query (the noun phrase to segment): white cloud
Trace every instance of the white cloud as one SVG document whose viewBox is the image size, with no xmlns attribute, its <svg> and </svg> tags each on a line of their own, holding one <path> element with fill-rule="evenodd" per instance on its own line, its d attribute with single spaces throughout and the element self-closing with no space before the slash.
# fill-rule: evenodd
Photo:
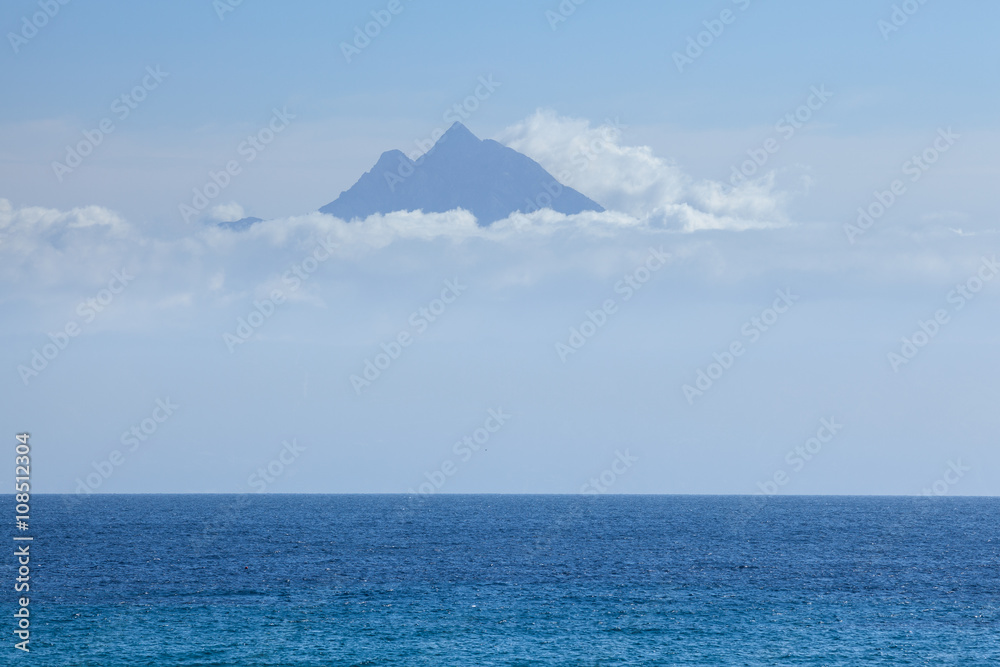
<svg viewBox="0 0 1000 667">
<path fill-rule="evenodd" d="M 41 296 L 54 285 L 65 294 L 85 296 L 107 282 L 110 272 L 126 266 L 141 276 L 133 293 L 143 292 L 151 305 L 224 305 L 278 286 L 282 275 L 326 240 L 336 244 L 332 261 L 324 262 L 321 275 L 334 273 L 348 283 L 365 275 L 424 275 L 446 265 L 465 266 L 491 285 L 514 284 L 529 285 L 560 274 L 579 273 L 605 278 L 628 267 L 640 249 L 663 245 L 687 267 L 683 270 L 694 280 L 731 284 L 767 272 L 808 272 L 820 279 L 848 275 L 854 280 L 883 278 L 889 265 L 897 279 L 907 274 L 906 280 L 941 279 L 945 266 L 957 267 L 975 261 L 986 249 L 970 246 L 944 223 L 921 230 L 919 236 L 903 228 L 887 228 L 867 236 L 864 243 L 850 248 L 839 232 L 817 224 L 758 230 L 745 212 L 764 217 L 777 205 L 767 196 L 767 185 L 759 182 L 729 193 L 715 183 L 692 184 L 687 190 L 695 203 L 682 202 L 659 208 L 643 219 L 618 211 L 590 212 L 569 216 L 545 209 L 528 215 L 515 214 L 488 227 L 479 227 L 470 213 L 460 210 L 443 213 L 398 212 L 351 223 L 318 213 L 262 222 L 241 233 L 210 226 L 191 229 L 191 236 L 165 239 L 143 225 L 134 227 L 113 212 L 95 206 L 72 210 L 12 207 L 9 201 L 0 199 L 0 284 L 19 287 L 0 294 L 0 298 Z M 323 278 L 305 285 L 296 298 L 321 304 L 315 293 Z M 688 230 L 755 230 L 753 234 L 688 234 Z M 934 249 L 923 243 L 933 236 Z"/>
<path fill-rule="evenodd" d="M 784 209 L 787 196 L 776 191 L 773 173 L 735 188 L 715 181 L 695 181 L 672 161 L 655 155 L 650 147 L 622 145 L 622 128 L 614 121 L 595 127 L 585 120 L 562 117 L 549 110 L 540 110 L 527 119 L 504 130 L 497 140 L 533 158 L 562 182 L 590 197 L 610 210 L 619 211 L 650 223 L 689 232 L 710 229 L 748 230 L 789 225 Z"/>
<path fill-rule="evenodd" d="M 219 222 L 231 222 L 243 219 L 246 215 L 242 206 L 235 202 L 217 205 L 210 209 L 209 214 L 209 219 Z"/>
<path fill-rule="evenodd" d="M 0 198 L 0 243 L 9 238 L 23 238 L 33 235 L 55 236 L 72 229 L 89 228 L 101 228 L 113 234 L 122 235 L 128 231 L 129 227 L 125 221 L 114 212 L 100 206 L 91 206 L 75 208 L 69 211 L 62 211 L 40 207 L 26 207 L 14 209 L 9 200 Z"/>
<path fill-rule="evenodd" d="M 0 197 L 0 280 L 24 285 L 45 284 L 63 281 L 69 276 L 85 280 L 94 279 L 93 269 L 95 265 L 112 257 L 120 257 L 139 240 L 130 225 L 114 211 L 98 206 L 80 207 L 65 211 L 40 207 L 14 208 L 9 200 Z"/>
</svg>

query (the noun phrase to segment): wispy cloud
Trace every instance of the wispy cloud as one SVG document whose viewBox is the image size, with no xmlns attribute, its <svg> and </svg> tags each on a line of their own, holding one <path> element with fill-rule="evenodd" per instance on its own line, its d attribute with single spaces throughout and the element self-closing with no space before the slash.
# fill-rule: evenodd
<svg viewBox="0 0 1000 667">
<path fill-rule="evenodd" d="M 596 127 L 587 120 L 563 117 L 550 110 L 540 110 L 528 118 L 505 129 L 496 139 L 533 158 L 560 180 L 591 197 L 609 209 L 625 213 L 650 224 L 689 232 L 713 229 L 741 230 L 771 228 L 789 224 L 785 206 L 788 195 L 776 190 L 773 172 L 734 188 L 720 182 L 695 180 L 673 161 L 656 155 L 649 146 L 630 146 L 623 143 L 624 128 L 616 118 Z"/>
</svg>

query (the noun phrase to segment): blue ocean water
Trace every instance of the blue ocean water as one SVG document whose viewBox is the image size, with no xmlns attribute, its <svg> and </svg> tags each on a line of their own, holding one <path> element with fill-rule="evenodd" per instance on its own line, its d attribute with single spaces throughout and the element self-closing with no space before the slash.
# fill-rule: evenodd
<svg viewBox="0 0 1000 667">
<path fill-rule="evenodd" d="M 13 650 L 13 620 L 9 612 L 0 663 L 56 666 L 479 665 L 1000 665 L 1000 537 L 996 528 L 1000 499 L 920 498 L 613 496 L 328 496 L 35 496 L 32 507 L 32 654 Z M 0 577 L 14 581 L 14 558 L 0 558 Z M 5 608 L 13 611 L 15 594 L 9 591 Z"/>
</svg>

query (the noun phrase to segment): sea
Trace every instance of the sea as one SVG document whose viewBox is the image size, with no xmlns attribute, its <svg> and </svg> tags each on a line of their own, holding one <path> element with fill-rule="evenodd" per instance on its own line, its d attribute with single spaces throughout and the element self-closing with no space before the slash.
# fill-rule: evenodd
<svg viewBox="0 0 1000 667">
<path fill-rule="evenodd" d="M 421 665 L 1000 665 L 1000 498 L 870 497 L 555 495 L 250 495 L 41 495 L 31 499 L 30 593 L 14 593 L 17 568 L 12 530 L 0 567 L 5 594 L 0 664 L 51 667 Z M 15 649 L 17 598 L 30 596 L 30 653 Z"/>
</svg>

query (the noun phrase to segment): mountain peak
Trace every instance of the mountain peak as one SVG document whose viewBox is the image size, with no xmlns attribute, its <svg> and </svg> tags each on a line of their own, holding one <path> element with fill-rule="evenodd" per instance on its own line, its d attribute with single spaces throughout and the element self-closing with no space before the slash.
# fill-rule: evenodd
<svg viewBox="0 0 1000 667">
<path fill-rule="evenodd" d="M 437 141 L 428 152 L 447 153 L 461 152 L 467 158 L 469 154 L 480 150 L 484 142 L 475 135 L 461 122 L 455 122 L 449 128 Z"/>
<path fill-rule="evenodd" d="M 516 212 L 529 213 L 546 208 L 569 215 L 587 211 L 604 211 L 603 207 L 573 189 L 561 184 L 538 163 L 517 151 L 496 142 L 479 140 L 462 122 L 454 122 L 423 157 L 414 161 L 398 150 L 384 151 L 373 168 L 334 201 L 319 210 L 348 221 L 398 211 L 444 212 L 459 209 L 470 211 L 482 227 L 503 219 Z"/>
<path fill-rule="evenodd" d="M 450 140 L 460 140 L 480 142 L 482 141 L 468 129 L 462 122 L 455 121 L 439 140 L 439 142 L 447 138 Z"/>
<path fill-rule="evenodd" d="M 392 169 L 401 160 L 407 161 L 408 159 L 403 152 L 397 149 L 394 149 L 383 152 L 374 166 L 371 171 L 376 171 L 380 169 Z"/>
</svg>

